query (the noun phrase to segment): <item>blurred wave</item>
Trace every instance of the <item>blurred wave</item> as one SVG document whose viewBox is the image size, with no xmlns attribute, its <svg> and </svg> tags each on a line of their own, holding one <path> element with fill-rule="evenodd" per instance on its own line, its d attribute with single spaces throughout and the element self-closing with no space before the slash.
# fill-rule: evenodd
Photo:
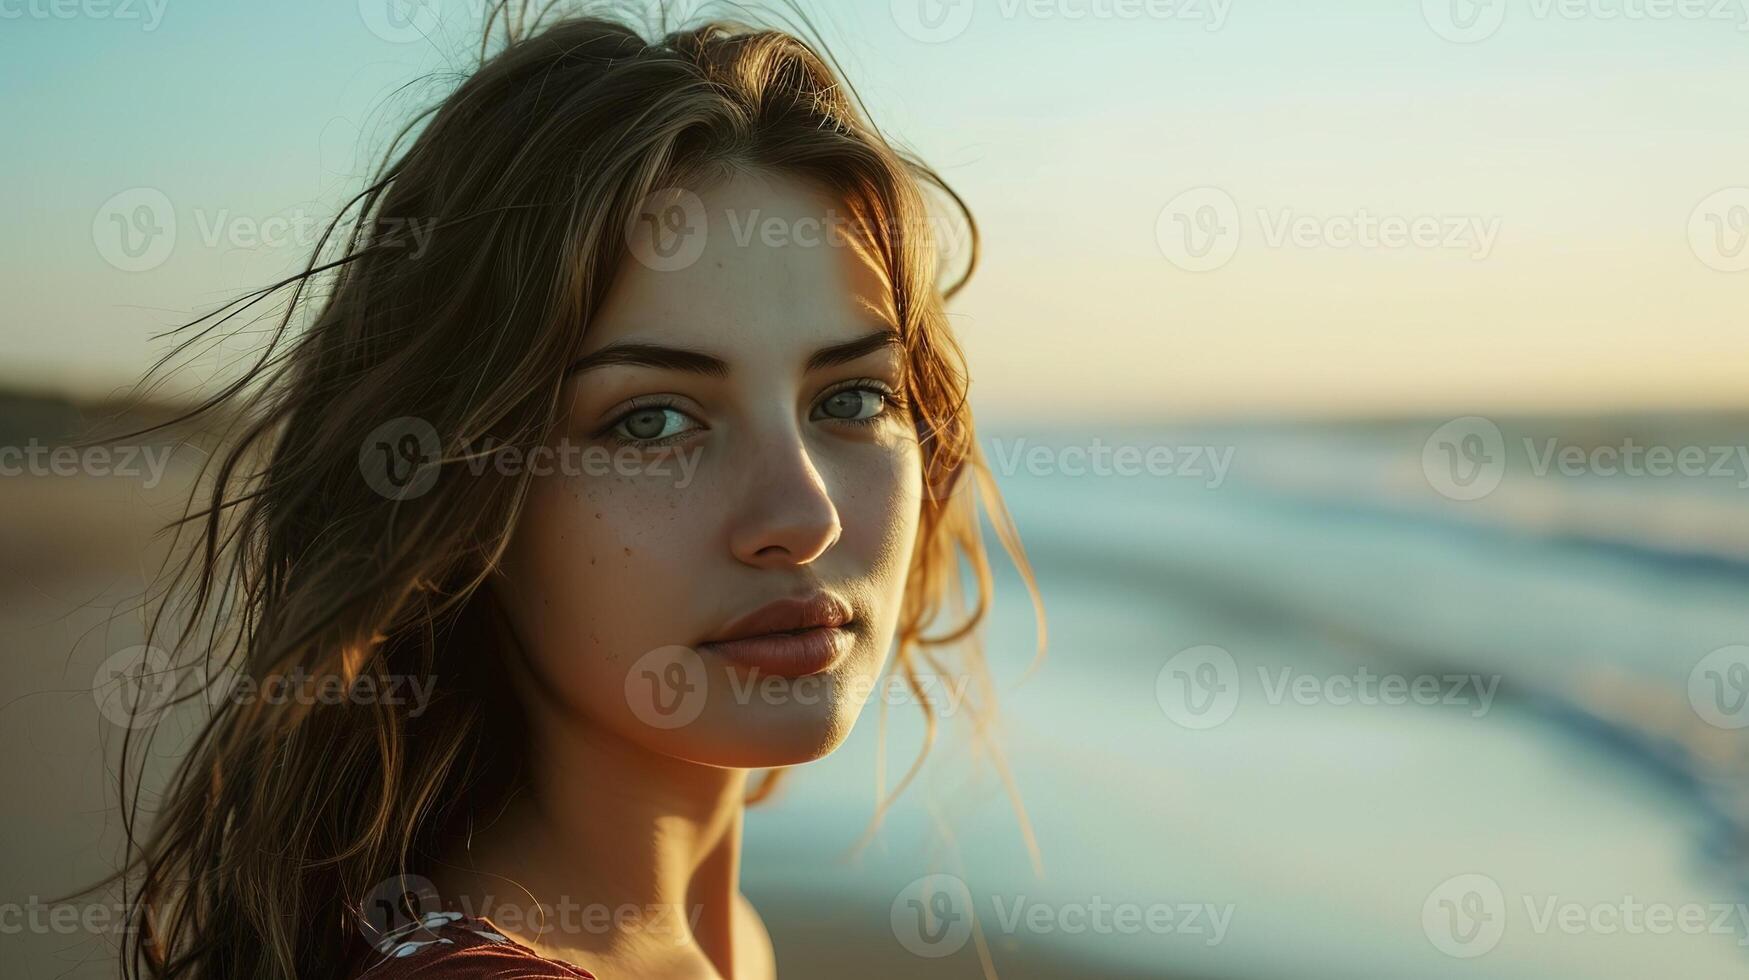
<svg viewBox="0 0 1749 980">
<path fill-rule="evenodd" d="M 1057 449 L 1091 445 L 1190 448 L 1231 455 L 1217 486 L 1211 466 L 1187 475 L 1108 477 L 1019 470 L 999 477 L 1037 561 L 1116 584 L 1143 582 L 1228 607 L 1238 616 L 1272 615 L 1343 640 L 1349 655 L 1420 675 L 1481 670 L 1502 676 L 1501 697 L 1514 699 L 1563 731 L 1643 770 L 1702 814 L 1705 857 L 1749 899 L 1749 730 L 1712 725 L 1693 709 L 1693 670 L 1708 651 L 1749 640 L 1749 459 L 1736 455 L 1749 421 L 1737 416 L 1674 415 L 1637 418 L 1500 420 L 1502 436 L 1523 445 L 1494 492 L 1476 501 L 1444 497 L 1426 471 L 1425 446 L 1444 419 L 1363 422 L 1003 432 L 993 442 Z M 1534 445 L 1698 447 L 1711 467 L 1738 466 L 1713 478 L 1537 473 L 1524 463 Z"/>
</svg>

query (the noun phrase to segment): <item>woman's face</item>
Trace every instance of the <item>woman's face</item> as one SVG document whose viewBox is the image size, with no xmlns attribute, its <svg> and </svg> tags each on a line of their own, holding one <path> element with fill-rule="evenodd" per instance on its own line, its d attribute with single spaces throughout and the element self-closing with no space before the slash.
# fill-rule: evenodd
<svg viewBox="0 0 1749 980">
<path fill-rule="evenodd" d="M 903 397 L 906 371 L 889 286 L 880 265 L 843 233 L 845 206 L 807 183 L 745 174 L 698 192 L 655 201 L 645 221 L 629 230 L 633 253 L 593 323 L 565 394 L 566 413 L 537 476 L 495 585 L 524 649 L 540 717 L 599 728 L 669 756 L 718 766 L 765 767 L 805 762 L 831 752 L 847 735 L 879 676 L 893 635 L 920 517 L 921 454 Z M 748 615 L 785 598 L 802 600 L 767 620 Z M 788 637 L 768 634 L 784 625 L 810 629 Z"/>
</svg>

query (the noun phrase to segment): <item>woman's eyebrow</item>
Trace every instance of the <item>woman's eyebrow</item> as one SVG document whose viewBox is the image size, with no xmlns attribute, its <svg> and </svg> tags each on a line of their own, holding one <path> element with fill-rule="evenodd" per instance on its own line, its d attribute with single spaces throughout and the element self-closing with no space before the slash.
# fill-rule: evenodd
<svg viewBox="0 0 1749 980">
<path fill-rule="evenodd" d="M 628 365 L 694 373 L 712 377 L 726 377 L 730 371 L 730 363 L 715 355 L 694 349 L 640 342 L 613 343 L 575 361 L 567 371 L 568 375 L 608 365 Z M 818 349 L 808 359 L 806 369 L 810 372 L 851 362 L 888 346 L 902 346 L 902 338 L 896 329 L 883 327 L 861 337 Z"/>
<path fill-rule="evenodd" d="M 810 372 L 851 362 L 888 347 L 903 347 L 903 341 L 898 331 L 890 326 L 884 326 L 855 340 L 819 348 L 808 360 L 806 370 Z"/>
<path fill-rule="evenodd" d="M 718 357 L 698 350 L 647 343 L 615 343 L 580 358 L 567 369 L 569 375 L 608 365 L 629 365 L 695 373 L 713 377 L 725 377 L 729 372 L 729 363 Z"/>
</svg>

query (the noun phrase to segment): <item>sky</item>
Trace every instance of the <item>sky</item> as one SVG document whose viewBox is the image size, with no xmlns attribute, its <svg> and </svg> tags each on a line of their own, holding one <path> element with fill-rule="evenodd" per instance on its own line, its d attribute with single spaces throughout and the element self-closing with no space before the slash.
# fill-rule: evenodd
<svg viewBox="0 0 1749 980">
<path fill-rule="evenodd" d="M 1599 411 L 1743 407 L 1749 390 L 1749 0 L 860 0 L 803 4 L 885 132 L 935 166 L 969 202 L 984 234 L 984 263 L 951 312 L 971 362 L 974 406 L 984 418 L 1180 418 Z M 0 385 L 99 394 L 124 390 L 166 346 L 154 336 L 301 265 L 316 229 L 361 182 L 397 121 L 444 93 L 465 68 L 481 0 L 0 0 L 1 196 L 9 220 L 0 226 Z M 177 377 L 170 391 L 210 385 L 250 340 L 244 335 Z"/>
</svg>

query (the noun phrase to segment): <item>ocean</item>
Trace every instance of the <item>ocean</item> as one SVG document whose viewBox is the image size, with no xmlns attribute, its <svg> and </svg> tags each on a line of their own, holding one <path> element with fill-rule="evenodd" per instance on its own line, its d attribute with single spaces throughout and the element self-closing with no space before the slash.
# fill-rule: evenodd
<svg viewBox="0 0 1749 980">
<path fill-rule="evenodd" d="M 981 439 L 1036 571 L 1049 620 L 1049 653 L 1029 676 L 1036 635 L 1021 579 L 1000 574 L 987 647 L 1002 706 L 1002 743 L 1039 849 L 1035 867 L 1015 810 L 962 724 L 944 723 L 926 776 L 904 793 L 868 848 L 846 856 L 876 802 L 878 719 L 873 706 L 840 752 L 793 774 L 782 798 L 750 815 L 744 873 L 750 892 L 867 905 L 872 931 L 917 953 L 910 908 L 975 920 L 1000 975 L 1026 975 L 1044 953 L 1076 957 L 1082 975 L 1237 977 L 1729 977 L 1749 969 L 1749 893 L 1743 871 L 1749 801 L 1743 695 L 1749 640 L 1749 550 L 1742 550 L 1745 474 L 1603 472 L 1632 432 L 1646 445 L 1729 446 L 1735 424 L 1534 420 L 1499 423 L 1505 467 L 1493 492 L 1464 501 L 1435 445 L 1443 420 L 1375 424 L 1010 430 Z M 921 737 L 916 704 L 889 705 L 887 786 L 909 761 Z M 1167 447 L 1179 467 L 1118 467 L 1119 448 Z M 918 880 L 945 873 L 950 901 L 918 902 Z M 941 957 L 977 974 L 977 934 Z M 1557 469 L 1567 446 L 1583 447 L 1584 473 Z"/>
</svg>

